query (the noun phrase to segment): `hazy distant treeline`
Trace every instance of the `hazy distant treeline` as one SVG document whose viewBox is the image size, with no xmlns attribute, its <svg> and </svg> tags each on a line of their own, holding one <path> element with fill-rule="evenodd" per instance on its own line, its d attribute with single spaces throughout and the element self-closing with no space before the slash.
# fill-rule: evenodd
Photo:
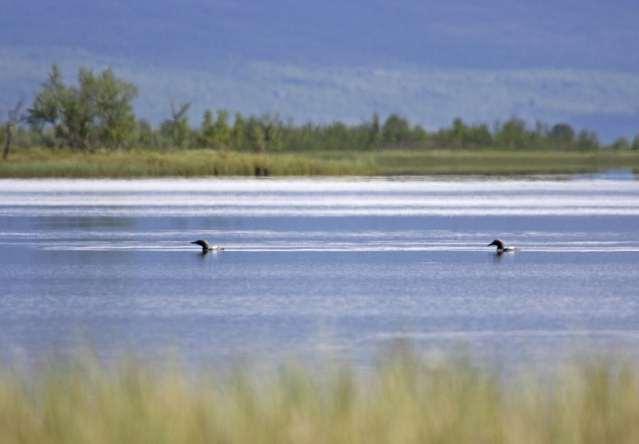
<svg viewBox="0 0 639 444">
<path fill-rule="evenodd" d="M 167 118 L 157 127 L 135 115 L 132 103 L 139 93 L 135 85 L 118 77 L 109 69 L 97 73 L 85 68 L 79 69 L 77 85 L 65 84 L 58 67 L 54 65 L 31 105 L 19 116 L 14 115 L 0 131 L 0 141 L 12 140 L 15 146 L 68 147 L 83 150 L 102 148 L 204 148 L 258 152 L 281 151 L 399 148 L 425 149 L 448 148 L 476 148 L 594 150 L 604 147 L 618 149 L 639 149 L 639 135 L 631 141 L 622 137 L 606 147 L 600 142 L 596 133 L 586 130 L 577 131 L 566 123 L 548 124 L 537 122 L 532 128 L 523 120 L 515 118 L 489 126 L 485 124 L 469 124 L 458 118 L 453 121 L 450 127 L 431 132 L 399 115 L 393 114 L 382 120 L 376 113 L 368 120 L 358 124 L 347 124 L 340 122 L 325 124 L 306 123 L 300 124 L 283 120 L 277 115 L 246 116 L 239 113 L 232 114 L 225 110 L 208 111 L 195 123 L 188 120 L 189 103 L 171 104 L 167 108 Z"/>
</svg>

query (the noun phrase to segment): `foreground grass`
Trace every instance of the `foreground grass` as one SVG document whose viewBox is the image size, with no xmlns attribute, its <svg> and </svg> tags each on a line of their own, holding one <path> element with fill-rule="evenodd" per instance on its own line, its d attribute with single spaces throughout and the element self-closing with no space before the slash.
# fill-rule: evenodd
<svg viewBox="0 0 639 444">
<path fill-rule="evenodd" d="M 139 150 L 86 153 L 63 150 L 37 149 L 18 149 L 8 161 L 0 162 L 0 177 L 9 178 L 54 177 L 105 177 L 122 178 L 145 177 L 245 176 L 264 175 L 276 176 L 361 175 L 372 176 L 381 175 L 476 174 L 504 175 L 527 174 L 561 174 L 588 173 L 617 168 L 626 168 L 639 171 L 639 152 L 627 151 L 563 151 L 463 150 L 402 150 L 283 153 L 258 154 L 205 150 Z"/>
<path fill-rule="evenodd" d="M 116 369 L 106 370 L 95 364 L 81 361 L 40 371 L 26 378 L 6 371 L 0 377 L 0 435 L 2 443 L 297 443 L 639 443 L 639 368 L 610 361 L 583 362 L 559 376 L 540 383 L 531 378 L 524 382 L 501 382 L 485 370 L 478 370 L 467 362 L 426 363 L 407 355 L 388 359 L 370 375 L 359 375 L 344 369 L 322 377 L 291 367 L 260 381 L 240 373 L 222 380 L 201 374 L 199 378 L 178 370 L 152 371 L 140 363 L 124 362 Z"/>
</svg>

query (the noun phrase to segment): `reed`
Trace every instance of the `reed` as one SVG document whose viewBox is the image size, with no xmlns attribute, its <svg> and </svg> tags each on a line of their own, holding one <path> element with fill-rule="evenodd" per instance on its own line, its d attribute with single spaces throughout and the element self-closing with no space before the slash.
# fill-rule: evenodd
<svg viewBox="0 0 639 444">
<path fill-rule="evenodd" d="M 617 168 L 639 171 L 639 152 L 603 150 L 595 151 L 556 151 L 546 150 L 528 151 L 488 149 L 466 150 L 403 150 L 357 151 L 353 150 L 257 154 L 241 152 L 198 149 L 186 150 L 149 150 L 101 151 L 86 153 L 62 149 L 29 148 L 16 150 L 9 160 L 0 162 L 0 178 L 33 178 L 42 177 L 87 178 L 103 177 L 122 178 L 148 177 L 247 176 L 263 175 L 272 176 L 329 176 L 352 175 L 358 176 L 466 174 L 494 175 L 591 173 Z"/>
<path fill-rule="evenodd" d="M 79 359 L 63 365 L 58 364 L 24 376 L 5 369 L 0 375 L 0 435 L 2 443 L 296 443 L 634 443 L 639 442 L 639 368 L 615 359 L 578 362 L 555 376 L 500 378 L 490 371 L 476 367 L 467 358 L 434 363 L 409 354 L 386 356 L 372 372 L 358 372 L 345 368 L 319 374 L 292 365 L 260 379 L 258 374 L 239 371 L 223 378 L 202 372 L 197 376 L 178 367 L 163 370 L 151 369 L 139 360 L 124 360 L 109 370 L 91 360 Z"/>
</svg>

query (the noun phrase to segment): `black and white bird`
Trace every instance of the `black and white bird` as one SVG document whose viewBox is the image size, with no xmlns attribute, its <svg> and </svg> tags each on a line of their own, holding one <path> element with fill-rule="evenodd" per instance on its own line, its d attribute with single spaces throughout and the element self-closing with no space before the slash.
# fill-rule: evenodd
<svg viewBox="0 0 639 444">
<path fill-rule="evenodd" d="M 207 241 L 203 240 L 197 240 L 190 243 L 192 244 L 199 245 L 202 249 L 202 254 L 205 254 L 211 251 L 223 251 L 224 249 L 225 248 L 215 245 L 209 245 Z"/>
<path fill-rule="evenodd" d="M 496 246 L 496 253 L 497 255 L 501 255 L 504 253 L 509 252 L 513 252 L 517 250 L 515 247 L 507 246 L 506 247 L 504 243 L 502 240 L 496 239 L 491 242 L 488 246 Z"/>
</svg>

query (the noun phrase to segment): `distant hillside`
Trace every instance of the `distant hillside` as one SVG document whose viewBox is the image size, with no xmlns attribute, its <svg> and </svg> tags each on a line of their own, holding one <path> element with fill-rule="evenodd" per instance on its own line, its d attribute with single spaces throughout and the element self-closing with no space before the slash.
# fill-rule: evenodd
<svg viewBox="0 0 639 444">
<path fill-rule="evenodd" d="M 504 69 L 538 67 L 590 69 L 639 70 L 639 9 L 635 0 L 537 0 L 486 0 L 481 2 L 420 0 L 322 0 L 138 0 L 129 2 L 118 0 L 3 0 L 0 22 L 0 40 L 3 46 L 53 46 L 83 50 L 101 56 L 129 58 L 144 62 L 172 66 L 201 67 L 227 58 L 345 65 L 381 65 L 407 63 L 436 67 Z"/>
</svg>

